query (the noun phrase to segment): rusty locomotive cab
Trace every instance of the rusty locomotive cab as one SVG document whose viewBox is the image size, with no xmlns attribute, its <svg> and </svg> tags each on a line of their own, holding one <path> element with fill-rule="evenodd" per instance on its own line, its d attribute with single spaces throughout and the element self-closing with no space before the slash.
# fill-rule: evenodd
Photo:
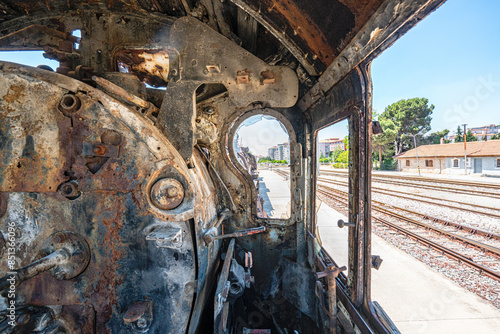
<svg viewBox="0 0 500 334">
<path fill-rule="evenodd" d="M 370 170 L 371 102 L 370 61 L 443 1 L 346 1 L 162 0 L 158 1 L 23 1 L 0 1 L 0 51 L 42 50 L 45 57 L 60 62 L 56 68 L 0 61 L 0 333 L 393 333 L 398 331 L 370 295 Z M 316 231 L 316 136 L 319 129 L 345 118 L 350 122 L 350 177 L 349 220 L 349 263 L 338 263 L 324 251 Z M 260 193 L 256 157 L 246 148 L 237 146 L 237 131 L 246 120 L 258 115 L 278 120 L 287 133 L 289 202 L 286 212 L 276 217 L 266 213 Z"/>
</svg>

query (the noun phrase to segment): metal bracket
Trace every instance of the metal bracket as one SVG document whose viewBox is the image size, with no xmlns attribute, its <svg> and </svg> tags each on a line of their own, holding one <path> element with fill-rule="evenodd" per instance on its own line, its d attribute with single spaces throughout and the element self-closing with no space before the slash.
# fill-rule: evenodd
<svg viewBox="0 0 500 334">
<path fill-rule="evenodd" d="M 182 229 L 177 227 L 167 226 L 162 226 L 156 228 L 152 231 L 146 236 L 146 240 L 155 241 L 158 248 L 159 247 L 178 248 L 182 247 L 182 241 L 183 243 L 182 234 Z"/>
<path fill-rule="evenodd" d="M 288 67 L 280 66 L 271 66 L 247 51 L 198 20 L 190 17 L 183 17 L 175 21 L 171 28 L 171 46 L 180 51 L 178 61 L 181 72 L 179 81 L 174 82 L 170 81 L 158 117 L 158 125 L 186 161 L 190 161 L 195 143 L 195 118 L 196 114 L 195 101 L 195 93 L 197 88 L 204 83 L 219 83 L 225 86 L 232 104 L 236 107 L 244 107 L 255 101 L 264 101 L 271 107 L 292 107 L 296 103 L 298 96 L 298 79 L 296 73 Z"/>
</svg>

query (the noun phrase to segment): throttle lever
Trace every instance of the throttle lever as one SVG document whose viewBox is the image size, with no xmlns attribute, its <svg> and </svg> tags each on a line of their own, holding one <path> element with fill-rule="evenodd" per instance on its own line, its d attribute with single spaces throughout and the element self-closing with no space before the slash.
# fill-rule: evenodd
<svg viewBox="0 0 500 334">
<path fill-rule="evenodd" d="M 207 245 L 208 245 L 215 240 L 219 240 L 222 239 L 235 237 L 236 238 L 260 233 L 265 232 L 266 229 L 265 226 L 259 226 L 261 227 L 247 229 L 233 232 L 228 234 L 214 236 L 210 234 L 205 234 L 204 239 Z"/>
<path fill-rule="evenodd" d="M 21 268 L 9 271 L 6 276 L 0 278 L 0 294 L 4 296 L 10 287 L 19 285 L 23 282 L 35 276 L 47 271 L 58 280 L 66 280 L 74 278 L 83 272 L 86 268 L 90 260 L 90 249 L 88 243 L 80 236 L 72 232 L 63 231 L 65 232 L 58 232 L 49 237 L 43 244 L 41 254 L 45 256 Z"/>
</svg>

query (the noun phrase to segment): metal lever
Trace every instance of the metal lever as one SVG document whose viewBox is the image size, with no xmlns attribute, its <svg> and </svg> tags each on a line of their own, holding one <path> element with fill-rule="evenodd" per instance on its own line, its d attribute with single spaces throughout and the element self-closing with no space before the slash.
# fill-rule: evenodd
<svg viewBox="0 0 500 334">
<path fill-rule="evenodd" d="M 209 234 L 204 236 L 204 239 L 207 244 L 207 245 L 216 240 L 235 237 L 241 237 L 260 233 L 264 232 L 266 229 L 264 225 L 260 227 L 247 229 L 238 231 L 228 234 L 213 236 Z"/>
<path fill-rule="evenodd" d="M 43 272 L 53 268 L 59 264 L 67 261 L 71 257 L 67 250 L 61 249 L 32 263 L 24 267 L 11 271 L 5 276 L 0 279 L 0 290 L 2 293 L 7 290 L 11 285 L 16 287 L 26 280 L 27 280 Z"/>
<path fill-rule="evenodd" d="M 339 228 L 343 228 L 345 226 L 352 227 L 356 227 L 356 223 L 349 222 L 345 222 L 341 219 L 339 219 L 337 223 Z"/>
<path fill-rule="evenodd" d="M 208 228 L 203 237 L 205 241 L 208 245 L 212 240 L 218 233 L 218 229 L 221 223 L 226 219 L 232 216 L 232 211 L 226 208 L 219 215 L 217 219 L 213 221 L 211 225 Z M 211 240 L 209 241 L 206 240 Z"/>
<path fill-rule="evenodd" d="M 71 232 L 57 232 L 47 239 L 44 243 L 42 249 L 42 255 L 47 255 L 28 265 L 21 268 L 9 271 L 6 276 L 0 278 L 0 292 L 3 296 L 7 290 L 13 286 L 18 286 L 23 282 L 43 272 L 47 271 L 58 280 L 63 280 L 74 278 L 84 271 L 90 260 L 90 249 L 87 243 L 83 238 L 76 234 Z"/>
<path fill-rule="evenodd" d="M 328 308 L 330 320 L 330 334 L 336 334 L 337 325 L 336 288 L 336 277 L 343 271 L 348 269 L 344 266 L 338 268 L 334 266 L 327 268 L 322 272 L 316 273 L 316 278 L 318 279 L 323 277 L 327 277 L 328 297 Z"/>
</svg>

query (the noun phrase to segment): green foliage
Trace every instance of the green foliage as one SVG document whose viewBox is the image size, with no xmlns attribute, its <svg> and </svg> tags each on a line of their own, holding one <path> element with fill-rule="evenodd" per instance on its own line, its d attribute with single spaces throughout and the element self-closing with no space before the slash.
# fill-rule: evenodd
<svg viewBox="0 0 500 334">
<path fill-rule="evenodd" d="M 450 130 L 446 129 L 445 130 L 434 132 L 426 136 L 421 140 L 421 144 L 425 145 L 436 144 L 440 144 L 440 142 L 441 138 L 442 138 L 449 134 Z"/>
<path fill-rule="evenodd" d="M 348 168 L 348 164 L 346 163 L 335 163 L 331 165 L 333 166 L 331 167 L 336 168 L 340 168 L 344 169 Z"/>
<path fill-rule="evenodd" d="M 469 129 L 466 136 L 467 142 L 472 142 L 477 141 L 477 139 L 472 133 L 470 129 Z"/>
<path fill-rule="evenodd" d="M 329 158 L 320 158 L 319 161 L 321 163 L 327 163 L 331 162 L 331 159 Z"/>
<path fill-rule="evenodd" d="M 288 164 L 288 161 L 286 160 L 278 160 L 270 159 L 270 157 L 266 157 L 264 158 L 260 158 L 258 162 L 259 163 L 269 163 L 284 164 Z"/>
<path fill-rule="evenodd" d="M 384 159 L 382 162 L 376 161 L 373 166 L 373 169 L 378 170 L 397 170 L 397 159 L 390 158 L 388 159 Z"/>
<path fill-rule="evenodd" d="M 349 150 L 349 135 L 348 135 L 343 139 L 343 143 L 346 150 Z"/>
<path fill-rule="evenodd" d="M 322 153 L 324 152 L 320 152 L 320 160 L 325 158 L 324 154 Z"/>
<path fill-rule="evenodd" d="M 397 131 L 394 142 L 395 152 L 396 155 L 400 154 L 404 147 L 413 147 L 413 135 L 422 134 L 428 132 L 431 128 L 430 124 L 432 119 L 431 115 L 432 115 L 434 109 L 434 105 L 428 105 L 428 99 L 424 98 L 414 98 L 407 100 L 403 99 L 386 107 L 384 112 L 378 118 L 379 122 L 383 122 L 385 120 L 390 120 L 395 124 Z"/>
<path fill-rule="evenodd" d="M 396 138 L 398 131 L 395 123 L 390 119 L 382 118 L 379 122 L 384 132 L 382 134 L 374 135 L 372 141 L 372 149 L 374 153 L 374 157 L 377 156 L 379 161 L 382 160 L 382 156 L 388 155 L 392 156 L 392 144 Z"/>
<path fill-rule="evenodd" d="M 500 133 L 496 134 L 489 139 L 493 140 L 500 139 Z"/>
<path fill-rule="evenodd" d="M 338 156 L 344 151 L 340 148 L 338 146 L 335 150 L 330 152 L 330 157 L 331 161 L 335 162 L 336 160 L 337 162 Z"/>
<path fill-rule="evenodd" d="M 349 159 L 349 150 L 347 150 L 340 153 L 335 161 L 335 162 L 344 163 L 348 163 Z"/>
<path fill-rule="evenodd" d="M 459 126 L 461 125 L 457 126 L 457 128 L 455 140 L 456 144 L 458 142 L 463 142 L 463 134 L 461 126 Z"/>
</svg>

